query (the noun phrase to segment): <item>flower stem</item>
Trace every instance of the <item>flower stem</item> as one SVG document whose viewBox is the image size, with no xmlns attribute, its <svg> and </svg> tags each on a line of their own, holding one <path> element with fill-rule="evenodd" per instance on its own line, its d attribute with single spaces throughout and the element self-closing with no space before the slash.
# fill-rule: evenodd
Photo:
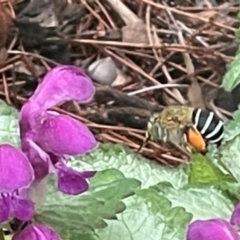
<svg viewBox="0 0 240 240">
<path fill-rule="evenodd" d="M 2 228 L 0 228 L 0 240 L 4 240 L 5 238 L 4 239 L 4 234 Z"/>
</svg>

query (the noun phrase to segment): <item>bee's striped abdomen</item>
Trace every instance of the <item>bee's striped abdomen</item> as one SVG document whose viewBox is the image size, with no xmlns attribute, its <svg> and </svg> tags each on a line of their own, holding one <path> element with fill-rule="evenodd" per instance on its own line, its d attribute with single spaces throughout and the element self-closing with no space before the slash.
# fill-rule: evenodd
<svg viewBox="0 0 240 240">
<path fill-rule="evenodd" d="M 205 111 L 201 109 L 194 109 L 192 117 L 192 120 L 195 127 L 201 134 L 206 140 L 206 141 L 211 143 L 220 144 L 223 138 L 224 132 L 223 126 L 223 122 L 219 119 L 218 119 L 216 115 L 212 112 Z"/>
</svg>

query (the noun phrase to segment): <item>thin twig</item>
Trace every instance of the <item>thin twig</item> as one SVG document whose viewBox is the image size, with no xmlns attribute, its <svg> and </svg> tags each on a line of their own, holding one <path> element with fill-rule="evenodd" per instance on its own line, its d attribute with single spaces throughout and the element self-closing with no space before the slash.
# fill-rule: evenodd
<svg viewBox="0 0 240 240">
<path fill-rule="evenodd" d="M 167 9 L 172 12 L 184 16 L 195 19 L 197 19 L 204 22 L 209 22 L 209 19 L 201 17 L 196 14 L 192 14 L 178 10 L 178 9 L 166 6 L 163 5 L 159 3 L 155 3 L 149 0 L 141 0 L 144 1 L 146 3 L 151 5 L 159 9 L 163 9 L 165 10 Z M 236 31 L 236 29 L 216 22 L 212 22 L 212 24 L 221 28 L 231 31 L 235 33 Z"/>
<path fill-rule="evenodd" d="M 81 0 L 81 1 L 86 8 L 90 11 L 92 15 L 98 19 L 101 24 L 103 24 L 103 26 L 104 26 L 108 29 L 110 29 L 110 26 L 104 21 L 103 20 L 99 15 L 99 14 L 96 13 L 89 5 L 86 0 Z"/>
<path fill-rule="evenodd" d="M 115 11 L 116 12 L 120 15 L 122 19 L 125 23 L 126 25 L 130 25 L 135 22 L 135 23 L 141 21 L 136 14 L 135 14 L 127 7 L 125 5 L 121 0 L 107 0 L 107 1 Z"/>
<path fill-rule="evenodd" d="M 168 83 L 170 84 L 158 85 L 152 86 L 141 89 L 128 93 L 129 96 L 135 95 L 150 91 L 155 90 L 157 90 L 165 88 L 170 88 L 183 87 L 185 88 L 190 86 L 185 84 L 180 84 Z"/>
<path fill-rule="evenodd" d="M 152 81 L 153 83 L 158 85 L 159 83 L 158 81 L 147 74 L 143 71 L 142 70 L 142 69 L 135 65 L 136 66 L 134 66 L 130 64 L 126 61 L 110 51 L 106 49 L 104 50 L 111 56 L 112 56 L 118 60 L 125 63 L 127 66 L 133 69 L 141 74 L 145 77 Z M 183 104 L 185 103 L 181 101 L 183 100 L 181 99 L 180 99 L 171 92 L 170 90 L 166 89 L 165 90 L 166 92 L 176 100 L 180 103 Z"/>
<path fill-rule="evenodd" d="M 117 29 L 117 28 L 114 22 L 111 17 L 108 13 L 107 11 L 99 0 L 95 0 L 95 1 L 99 6 L 102 11 L 105 15 L 111 25 L 113 29 Z"/>
<path fill-rule="evenodd" d="M 41 59 L 45 61 L 56 65 L 56 66 L 59 65 L 60 65 L 60 64 L 48 58 L 47 58 L 35 53 L 28 52 L 16 50 L 8 50 L 8 53 L 11 54 L 18 54 L 22 55 L 31 56 L 36 58 Z"/>
</svg>

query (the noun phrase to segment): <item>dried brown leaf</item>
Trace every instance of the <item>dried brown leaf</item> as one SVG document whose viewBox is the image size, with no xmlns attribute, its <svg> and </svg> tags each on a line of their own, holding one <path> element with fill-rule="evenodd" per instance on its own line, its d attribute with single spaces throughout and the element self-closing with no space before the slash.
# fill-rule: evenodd
<svg viewBox="0 0 240 240">
<path fill-rule="evenodd" d="M 9 34 L 10 26 L 12 17 L 11 16 L 10 11 L 6 5 L 0 4 L 0 37 L 0 47 L 4 47 Z"/>
<path fill-rule="evenodd" d="M 136 43 L 143 43 L 148 44 L 149 42 L 149 40 L 147 32 L 146 26 L 143 22 L 139 21 L 140 22 L 134 22 L 129 25 L 123 27 L 122 30 L 122 40 L 123 42 Z"/>
<path fill-rule="evenodd" d="M 205 107 L 202 97 L 202 90 L 197 80 L 192 80 L 191 85 L 189 86 L 187 95 L 190 102 L 192 106 L 196 108 L 200 108 L 205 109 Z"/>
</svg>

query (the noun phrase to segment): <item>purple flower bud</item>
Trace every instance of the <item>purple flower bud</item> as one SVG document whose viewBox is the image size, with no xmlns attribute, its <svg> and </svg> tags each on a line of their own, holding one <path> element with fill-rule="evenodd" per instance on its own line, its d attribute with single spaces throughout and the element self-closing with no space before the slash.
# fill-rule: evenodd
<svg viewBox="0 0 240 240">
<path fill-rule="evenodd" d="M 13 146 L 9 144 L 1 144 L 0 147 L 0 223 L 6 221 L 10 217 L 15 217 L 19 219 L 24 221 L 28 220 L 32 217 L 34 210 L 33 202 L 29 200 L 27 194 L 27 190 L 33 181 L 34 178 L 33 169 L 29 161 L 25 155 L 19 150 Z"/>
<path fill-rule="evenodd" d="M 36 142 L 45 152 L 49 152 L 58 155 L 75 155 L 84 153 L 96 147 L 97 143 L 93 135 L 89 129 L 85 125 L 78 121 L 66 115 L 59 114 L 55 114 L 51 113 L 46 114 L 45 119 L 42 119 L 42 123 L 36 127 L 37 131 L 33 138 L 34 142 Z"/>
<path fill-rule="evenodd" d="M 236 226 L 240 227 L 240 203 L 238 203 L 235 207 L 231 217 L 230 222 L 232 225 L 236 225 Z"/>
<path fill-rule="evenodd" d="M 187 233 L 187 240 L 240 240 L 238 233 L 237 233 L 229 222 L 223 219 L 210 219 L 208 220 L 198 220 L 191 223 L 188 228 Z"/>
<path fill-rule="evenodd" d="M 42 224 L 34 223 L 29 225 L 21 231 L 15 234 L 12 239 L 15 240 L 61 240 L 60 236 L 52 229 L 49 227 Z"/>
<path fill-rule="evenodd" d="M 89 101 L 93 96 L 95 92 L 95 89 L 91 79 L 85 74 L 83 70 L 75 66 L 61 65 L 63 66 L 58 66 L 49 71 L 45 76 L 42 81 L 38 86 L 31 98 L 28 100 L 35 103 L 34 104 L 39 106 L 42 110 L 46 110 L 65 101 L 74 100 L 78 101 L 79 103 L 83 103 Z"/>
<path fill-rule="evenodd" d="M 80 172 L 66 166 L 64 162 L 60 161 L 56 164 L 56 167 L 58 175 L 58 189 L 62 192 L 67 194 L 76 195 L 77 195 L 84 192 L 88 190 L 88 183 L 86 179 L 86 178 L 90 178 L 94 176 L 95 175 L 95 171 L 90 171 Z"/>
</svg>

